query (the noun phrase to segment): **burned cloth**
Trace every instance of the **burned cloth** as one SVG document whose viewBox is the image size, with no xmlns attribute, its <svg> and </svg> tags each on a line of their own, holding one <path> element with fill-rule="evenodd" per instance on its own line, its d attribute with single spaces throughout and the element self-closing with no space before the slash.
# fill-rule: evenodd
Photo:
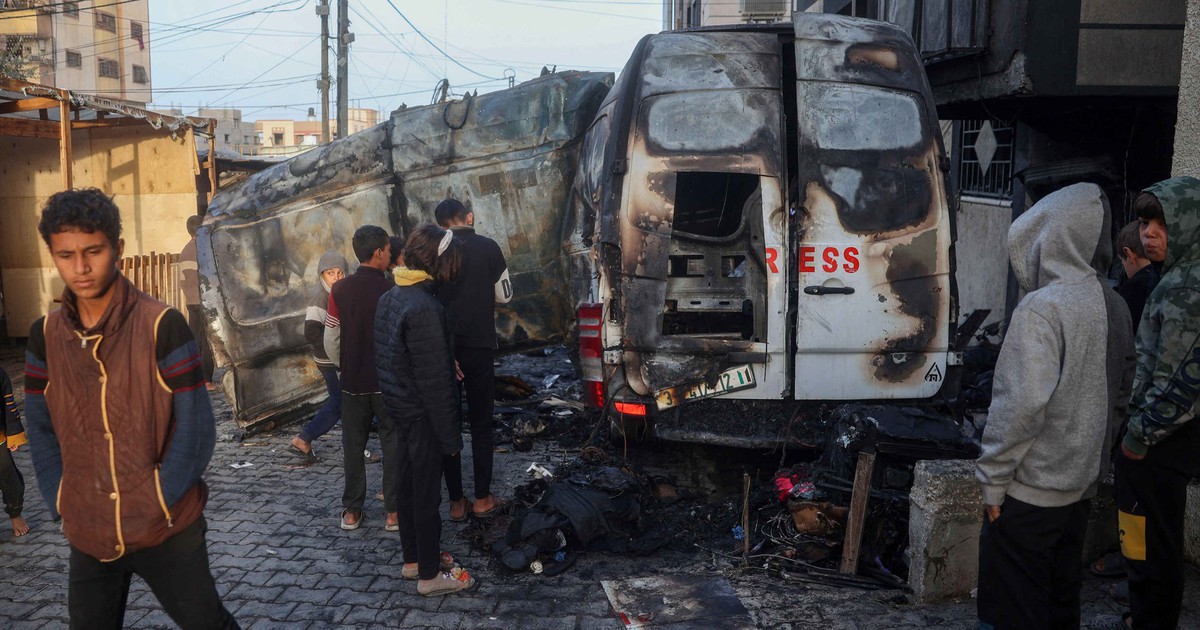
<svg viewBox="0 0 1200 630">
<path fill-rule="evenodd" d="M 593 487 L 587 487 L 587 478 L 573 478 L 567 481 L 554 482 L 547 489 L 537 504 L 518 514 L 510 525 L 507 535 L 493 544 L 493 550 L 504 559 L 506 566 L 515 569 L 525 568 L 518 563 L 511 565 L 504 556 L 507 552 L 511 557 L 514 550 L 525 550 L 524 566 L 539 552 L 552 552 L 558 550 L 556 544 L 561 544 L 556 532 L 562 530 L 566 539 L 576 542 L 582 547 L 592 550 L 623 552 L 627 550 L 632 532 L 641 514 L 641 502 L 635 492 L 622 492 L 614 496 Z M 613 474 L 604 474 L 605 482 L 612 483 L 615 479 Z"/>
</svg>

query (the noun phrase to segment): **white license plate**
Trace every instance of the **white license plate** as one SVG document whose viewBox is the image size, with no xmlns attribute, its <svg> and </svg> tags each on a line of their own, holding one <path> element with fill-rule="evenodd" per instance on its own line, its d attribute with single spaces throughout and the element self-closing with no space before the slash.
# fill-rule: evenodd
<svg viewBox="0 0 1200 630">
<path fill-rule="evenodd" d="M 688 401 L 710 398 L 730 392 L 756 387 L 755 378 L 751 366 L 743 365 L 728 369 L 721 373 L 713 386 L 703 383 L 692 385 L 683 385 L 661 390 L 656 393 L 656 404 L 659 411 L 671 408 Z"/>
</svg>

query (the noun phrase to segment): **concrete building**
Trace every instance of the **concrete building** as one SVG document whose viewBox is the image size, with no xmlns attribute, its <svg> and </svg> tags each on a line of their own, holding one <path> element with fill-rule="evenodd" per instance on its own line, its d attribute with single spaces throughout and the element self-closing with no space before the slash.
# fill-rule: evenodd
<svg viewBox="0 0 1200 630">
<path fill-rule="evenodd" d="M 216 120 L 215 142 L 218 149 L 227 149 L 245 155 L 260 155 L 261 141 L 255 122 L 243 121 L 241 109 L 232 108 L 200 108 L 196 116 L 203 118 L 210 118 Z M 201 150 L 208 143 L 201 143 Z"/>
<path fill-rule="evenodd" d="M 871 16 L 878 8 L 879 0 L 664 0 L 663 20 L 664 30 L 746 23 L 784 21 L 790 20 L 793 11 L 833 13 L 850 16 Z"/>
<path fill-rule="evenodd" d="M 29 82 L 87 93 L 140 106 L 152 101 L 149 26 L 149 0 L 129 0 L 118 2 L 99 0 L 62 1 L 56 0 L 2 0 L 0 4 L 0 39 L 7 50 L 19 51 L 28 61 Z"/>
<path fill-rule="evenodd" d="M 321 144 L 321 124 L 310 108 L 310 117 L 306 120 L 266 119 L 254 122 L 261 155 L 286 155 L 299 153 Z M 362 108 L 348 108 L 348 135 L 360 132 L 376 125 L 379 121 L 379 114 L 377 110 Z M 337 124 L 335 119 L 330 119 L 330 135 L 337 137 Z"/>
</svg>

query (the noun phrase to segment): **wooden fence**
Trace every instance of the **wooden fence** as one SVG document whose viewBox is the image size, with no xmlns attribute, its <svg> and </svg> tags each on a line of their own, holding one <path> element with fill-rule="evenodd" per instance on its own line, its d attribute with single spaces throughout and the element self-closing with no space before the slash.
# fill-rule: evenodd
<svg viewBox="0 0 1200 630">
<path fill-rule="evenodd" d="M 121 259 L 118 263 L 118 269 L 139 289 L 159 300 L 181 311 L 186 317 L 187 313 L 180 284 L 179 254 L 163 254 L 152 252 L 148 255 L 134 256 Z"/>
</svg>

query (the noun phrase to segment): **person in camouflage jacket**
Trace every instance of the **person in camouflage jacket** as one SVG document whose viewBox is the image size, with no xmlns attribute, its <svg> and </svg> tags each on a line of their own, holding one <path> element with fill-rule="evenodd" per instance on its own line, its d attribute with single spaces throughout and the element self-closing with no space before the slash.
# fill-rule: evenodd
<svg viewBox="0 0 1200 630">
<path fill-rule="evenodd" d="M 1128 423 L 1117 462 L 1117 489 L 1122 552 L 1128 566 L 1131 610 L 1124 622 L 1134 628 L 1175 628 L 1180 614 L 1184 581 L 1184 518 L 1187 482 L 1200 471 L 1200 422 L 1193 421 L 1195 405 L 1200 398 L 1200 180 L 1192 177 L 1176 177 L 1151 185 L 1135 201 L 1144 244 L 1158 232 L 1159 246 L 1146 248 L 1151 258 L 1164 264 L 1162 278 L 1147 300 L 1136 338 L 1138 357 Z M 1165 230 L 1165 252 L 1161 245 L 1161 230 Z"/>
</svg>

